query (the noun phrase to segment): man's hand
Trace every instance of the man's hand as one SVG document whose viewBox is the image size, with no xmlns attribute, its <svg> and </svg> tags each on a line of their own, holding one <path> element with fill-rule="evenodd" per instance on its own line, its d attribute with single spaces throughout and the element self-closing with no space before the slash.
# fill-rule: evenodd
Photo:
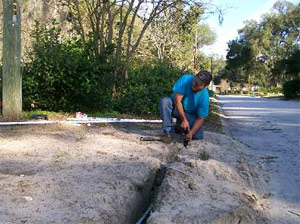
<svg viewBox="0 0 300 224">
<path fill-rule="evenodd" d="M 189 132 L 185 137 L 185 138 L 188 142 L 192 141 L 192 138 L 193 136 L 191 132 Z"/>
<path fill-rule="evenodd" d="M 181 124 L 181 128 L 184 130 L 186 130 L 190 131 L 189 124 L 189 123 L 186 119 L 184 120 L 183 120 Z"/>
</svg>

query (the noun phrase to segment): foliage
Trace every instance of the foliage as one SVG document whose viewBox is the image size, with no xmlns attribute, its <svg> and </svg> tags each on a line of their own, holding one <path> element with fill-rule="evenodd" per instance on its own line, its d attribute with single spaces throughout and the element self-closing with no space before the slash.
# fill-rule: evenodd
<svg viewBox="0 0 300 224">
<path fill-rule="evenodd" d="M 210 131 L 222 133 L 222 123 L 220 117 L 219 104 L 216 102 L 212 100 L 210 101 L 209 110 L 209 114 L 204 124 L 205 128 L 205 130 Z"/>
<path fill-rule="evenodd" d="M 221 79 L 220 75 L 216 75 L 215 77 L 214 75 L 213 83 L 214 81 L 214 85 L 220 85 L 221 83 Z"/>
<path fill-rule="evenodd" d="M 94 53 L 102 55 L 105 51 L 105 49 L 113 45 L 115 46 L 113 72 L 114 78 L 118 80 L 118 85 L 113 84 L 114 90 L 116 86 L 122 88 L 126 83 L 127 77 L 127 71 L 146 32 L 155 19 L 161 16 L 167 11 L 180 12 L 185 8 L 193 8 L 193 10 L 188 10 L 189 13 L 185 14 L 186 21 L 185 25 L 189 26 L 189 21 L 193 21 L 193 25 L 203 10 L 199 1 L 197 4 L 192 0 L 185 1 L 163 0 L 151 1 L 151 2 L 142 0 L 140 1 L 131 0 L 127 1 L 105 1 L 97 0 L 93 1 L 71 0 L 63 0 L 62 4 L 66 5 L 69 9 L 70 18 L 74 28 L 81 37 L 84 43 L 90 38 L 94 46 Z M 93 34 L 88 37 L 89 33 Z M 177 8 L 178 4 L 181 7 Z"/>
<path fill-rule="evenodd" d="M 50 120 L 65 120 L 66 118 L 73 117 L 68 113 L 61 113 L 45 111 L 38 110 L 34 110 L 32 111 L 23 111 L 22 113 L 22 117 L 24 120 L 28 120 L 31 119 L 35 116 L 40 115 L 47 115 L 49 121 Z"/>
<path fill-rule="evenodd" d="M 299 45 L 297 50 L 296 48 L 288 57 L 283 59 L 280 61 L 282 66 L 287 72 L 289 74 L 295 78 L 300 78 L 300 47 Z"/>
<path fill-rule="evenodd" d="M 168 60 L 180 67 L 187 68 L 192 70 L 202 65 L 203 59 L 203 55 L 198 54 L 199 49 L 205 45 L 213 43 L 215 39 L 215 35 L 211 30 L 209 26 L 204 24 L 199 24 L 204 13 L 204 9 L 202 5 L 195 3 L 188 7 L 187 7 L 179 0 L 175 5 L 176 10 L 173 7 L 166 10 L 153 20 L 148 32 L 146 34 L 145 40 L 142 45 L 143 52 L 141 53 L 145 54 L 145 47 L 149 52 L 146 53 L 150 56 L 163 60 Z"/>
<path fill-rule="evenodd" d="M 159 114 L 159 107 L 158 109 L 159 100 L 163 97 L 170 95 L 172 90 L 172 87 L 180 76 L 182 75 L 183 71 L 173 66 L 169 63 L 163 61 L 159 61 L 150 61 L 147 63 L 140 66 L 134 68 L 129 72 L 129 76 L 127 84 L 122 94 L 119 98 L 118 104 L 116 106 L 116 110 L 126 114 L 133 114 L 151 116 Z"/>
<path fill-rule="evenodd" d="M 140 64 L 139 61 L 132 63 L 128 73 L 129 77 L 125 87 L 119 91 L 112 97 L 110 87 L 113 80 L 110 75 L 112 70 L 109 64 L 105 64 L 103 60 L 107 61 L 110 56 L 108 51 L 106 55 L 97 56 L 93 55 L 82 43 L 80 39 L 74 39 L 70 41 L 60 41 L 60 30 L 55 23 L 49 28 L 36 24 L 36 29 L 33 35 L 35 39 L 32 52 L 30 54 L 30 61 L 24 64 L 23 86 L 24 109 L 38 109 L 54 111 L 83 111 L 87 112 L 98 111 L 109 111 L 113 114 L 121 113 L 153 116 L 158 114 L 158 103 L 160 98 L 170 94 L 172 86 L 182 73 L 183 71 L 173 66 L 168 61 L 155 60 Z"/>
<path fill-rule="evenodd" d="M 101 58 L 91 55 L 88 50 L 83 48 L 80 40 L 74 38 L 72 41 L 60 42 L 60 29 L 54 24 L 50 29 L 37 23 L 35 32 L 32 34 L 35 40 L 32 51 L 30 53 L 30 61 L 24 64 L 23 79 L 23 99 L 25 109 L 40 109 L 44 110 L 57 111 L 61 110 L 65 111 L 84 110 L 91 110 L 109 104 L 109 90 L 107 87 L 110 83 L 109 76 L 110 68 L 108 64 L 101 63 Z"/>
<path fill-rule="evenodd" d="M 284 83 L 283 88 L 283 92 L 286 99 L 290 99 L 295 98 L 298 96 L 299 96 L 300 92 L 300 80 L 290 80 L 292 81 L 288 81 Z"/>
<path fill-rule="evenodd" d="M 121 113 L 147 115 L 157 115 L 159 98 L 170 94 L 172 86 L 186 67 L 194 68 L 196 66 L 208 70 L 210 63 L 208 58 L 197 53 L 202 46 L 212 43 L 215 37 L 207 25 L 199 25 L 199 21 L 207 8 L 203 2 L 185 1 L 171 1 L 161 0 L 149 3 L 144 1 L 137 2 L 133 0 L 127 1 L 102 1 L 62 0 L 60 6 L 59 1 L 53 2 L 55 10 L 60 12 L 60 16 L 46 16 L 37 22 L 31 38 L 25 38 L 31 48 L 24 50 L 22 69 L 23 75 L 23 109 L 28 110 L 71 111 L 83 111 L 88 112 L 99 111 L 117 115 Z M 164 50 L 167 57 L 160 58 L 153 51 L 153 45 L 145 46 L 140 44 L 148 28 L 153 24 L 154 30 L 151 34 L 156 34 L 161 27 L 154 24 L 154 20 L 160 22 L 165 12 L 169 12 L 173 19 L 176 34 L 166 36 L 168 41 L 175 41 Z M 142 53 L 147 51 L 147 47 L 151 47 L 151 56 L 147 55 L 142 61 L 140 54 L 136 55 L 135 51 Z M 59 18 L 59 24 L 54 21 L 50 24 L 46 17 Z M 145 9 L 145 5 L 153 4 L 153 8 Z M 168 21 L 163 28 L 170 28 Z M 156 44 L 161 45 L 161 39 Z M 60 26 L 64 29 L 63 33 Z"/>
<path fill-rule="evenodd" d="M 296 5 L 285 1 L 279 1 L 274 4 L 271 13 L 264 15 L 260 23 L 253 21 L 247 21 L 244 27 L 240 29 L 238 38 L 229 42 L 228 48 L 226 72 L 223 73 L 227 79 L 233 82 L 244 83 L 248 83 L 249 86 L 255 84 L 266 87 L 282 85 L 284 81 L 299 77 L 299 45 L 300 37 L 299 33 L 300 21 L 299 16 L 300 8 L 300 4 Z"/>
<path fill-rule="evenodd" d="M 282 94 L 283 92 L 283 88 L 281 87 L 261 87 L 255 92 L 260 93 L 262 94 L 260 95 L 276 94 Z"/>
</svg>

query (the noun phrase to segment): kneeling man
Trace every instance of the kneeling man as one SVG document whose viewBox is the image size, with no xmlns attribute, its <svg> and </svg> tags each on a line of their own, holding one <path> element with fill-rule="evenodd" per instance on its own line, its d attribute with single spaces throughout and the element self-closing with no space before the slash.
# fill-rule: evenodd
<svg viewBox="0 0 300 224">
<path fill-rule="evenodd" d="M 182 130 L 187 131 L 186 139 L 189 141 L 193 140 L 198 140 L 203 139 L 203 124 L 209 112 L 209 93 L 207 88 L 211 81 L 212 77 L 210 73 L 206 71 L 200 71 L 197 75 L 185 74 L 177 81 L 173 87 L 173 92 L 171 96 L 161 99 L 160 104 L 160 116 L 163 121 L 163 130 L 164 134 L 163 138 L 164 142 L 171 142 L 171 135 L 174 131 L 172 124 L 172 117 L 175 117 L 177 120 L 175 128 L 175 132 Z"/>
</svg>

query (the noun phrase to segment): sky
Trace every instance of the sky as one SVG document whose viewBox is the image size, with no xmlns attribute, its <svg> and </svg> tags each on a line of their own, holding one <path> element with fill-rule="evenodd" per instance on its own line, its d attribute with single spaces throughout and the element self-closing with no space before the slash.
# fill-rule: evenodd
<svg viewBox="0 0 300 224">
<path fill-rule="evenodd" d="M 211 15 L 203 22 L 208 24 L 216 34 L 217 38 L 216 42 L 213 45 L 205 47 L 200 50 L 209 56 L 216 54 L 226 57 L 227 42 L 234 39 L 238 36 L 238 30 L 244 26 L 244 22 L 248 20 L 255 20 L 259 22 L 263 14 L 269 13 L 274 4 L 278 0 L 213 0 L 212 3 L 228 8 L 224 16 L 223 24 L 219 26 L 218 15 Z M 288 0 L 296 5 L 300 0 Z"/>
</svg>

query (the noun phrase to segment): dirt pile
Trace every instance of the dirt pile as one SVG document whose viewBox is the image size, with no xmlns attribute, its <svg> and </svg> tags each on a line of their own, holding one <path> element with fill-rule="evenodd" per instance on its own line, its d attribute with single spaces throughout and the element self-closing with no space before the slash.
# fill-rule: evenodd
<svg viewBox="0 0 300 224">
<path fill-rule="evenodd" d="M 162 223 L 166 224 L 177 223 L 183 224 L 200 223 L 218 223 L 222 224 L 241 223 L 266 223 L 266 219 L 262 216 L 262 211 L 268 207 L 267 202 L 264 198 L 264 180 L 260 171 L 259 167 L 254 164 L 255 158 L 248 154 L 249 150 L 246 146 L 230 138 L 223 135 L 212 133 L 208 133 L 204 141 L 193 142 L 191 146 L 186 150 L 181 151 L 177 157 L 175 162 L 170 164 L 167 168 L 166 174 L 162 184 L 152 213 L 147 223 L 152 224 L 158 224 Z"/>
<path fill-rule="evenodd" d="M 148 145 L 142 145 L 139 140 L 139 135 L 110 127 L 83 127 L 52 125 L 52 126 L 0 128 L 0 223 L 128 223 L 132 223 L 141 216 L 149 200 L 149 194 L 156 171 L 160 167 L 160 162 L 166 159 L 170 151 L 160 143 Z M 139 129 L 135 131 L 140 133 L 144 131 Z"/>
<path fill-rule="evenodd" d="M 73 126 L 49 125 L 45 126 L 0 127 L 0 223 L 99 223 L 103 224 L 126 223 L 135 223 L 151 203 L 155 206 L 147 222 L 164 224 L 173 223 L 264 223 L 260 213 L 267 205 L 262 197 L 262 193 L 257 191 L 263 184 L 257 168 L 248 162 L 253 158 L 249 155 L 245 154 L 247 147 L 221 134 L 207 133 L 205 141 L 195 142 L 185 150 L 180 139 L 168 146 L 160 142 L 140 142 L 140 136 L 150 136 L 159 134 L 159 126 L 155 125 L 120 125 L 104 127 L 96 126 Z M 161 168 L 163 163 L 166 168 L 166 172 L 156 198 L 153 190 L 158 172 Z"/>
</svg>

